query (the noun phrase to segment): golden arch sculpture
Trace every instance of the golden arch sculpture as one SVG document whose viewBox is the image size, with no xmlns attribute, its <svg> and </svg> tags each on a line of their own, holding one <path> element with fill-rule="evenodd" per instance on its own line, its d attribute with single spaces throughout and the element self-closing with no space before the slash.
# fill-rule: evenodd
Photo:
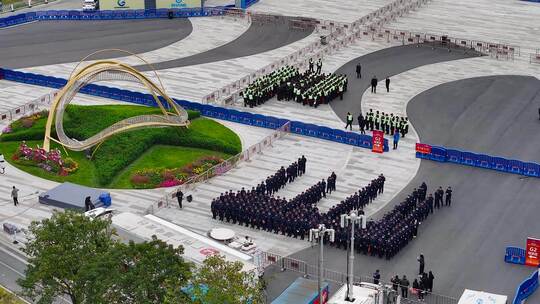
<svg viewBox="0 0 540 304">
<path fill-rule="evenodd" d="M 79 70 L 73 72 L 65 86 L 60 90 L 52 103 L 46 125 L 43 149 L 49 152 L 51 140 L 58 143 L 69 150 L 78 151 L 82 151 L 100 144 L 108 138 L 116 134 L 131 130 L 147 127 L 166 126 L 174 126 L 183 127 L 189 125 L 188 114 L 185 110 L 174 102 L 165 92 L 162 86 L 160 88 L 148 78 L 132 67 L 126 64 L 113 60 L 102 60 L 90 64 Z M 112 80 L 130 81 L 139 83 L 145 86 L 151 94 L 162 112 L 162 115 L 143 115 L 131 117 L 118 122 L 108 127 L 87 139 L 80 141 L 70 138 L 65 134 L 63 126 L 63 117 L 65 109 L 81 88 L 88 84 L 103 81 L 110 81 Z M 58 138 L 54 139 L 51 135 L 53 120 Z M 168 111 L 158 96 L 162 96 L 172 113 Z"/>
</svg>

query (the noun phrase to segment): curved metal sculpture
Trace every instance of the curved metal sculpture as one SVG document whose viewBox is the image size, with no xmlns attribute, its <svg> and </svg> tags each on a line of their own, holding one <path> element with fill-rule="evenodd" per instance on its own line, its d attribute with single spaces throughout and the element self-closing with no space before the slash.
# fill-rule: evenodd
<svg viewBox="0 0 540 304">
<path fill-rule="evenodd" d="M 166 126 L 176 126 L 181 127 L 189 125 L 188 114 L 185 110 L 174 102 L 171 98 L 167 96 L 162 86 L 160 87 L 155 84 L 148 78 L 130 66 L 114 60 L 103 60 L 92 63 L 73 73 L 65 86 L 60 90 L 52 103 L 47 122 L 43 147 L 46 151 L 50 151 L 50 140 L 54 141 L 67 148 L 74 151 L 82 151 L 100 144 L 108 138 L 116 134 L 131 130 L 147 127 Z M 130 81 L 143 84 L 150 92 L 163 114 L 164 115 L 143 115 L 131 117 L 118 122 L 108 127 L 87 139 L 80 141 L 70 138 L 65 134 L 63 126 L 63 118 L 64 112 L 67 106 L 82 87 L 92 83 L 112 80 Z M 53 119 L 58 139 L 52 138 L 51 134 Z M 168 107 L 165 107 L 159 97 L 160 96 L 165 100 Z M 165 108 L 169 108 L 172 112 L 170 112 Z"/>
</svg>

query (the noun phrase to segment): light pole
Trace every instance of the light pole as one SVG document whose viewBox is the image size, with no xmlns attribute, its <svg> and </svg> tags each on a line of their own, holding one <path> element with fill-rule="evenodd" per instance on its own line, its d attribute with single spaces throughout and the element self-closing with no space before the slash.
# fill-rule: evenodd
<svg viewBox="0 0 540 304">
<path fill-rule="evenodd" d="M 324 238 L 326 234 L 328 234 L 330 242 L 334 242 L 335 229 L 327 229 L 324 224 L 319 224 L 318 228 L 314 228 L 310 229 L 309 240 L 311 243 L 315 239 L 319 240 L 320 251 L 319 256 L 318 279 L 318 291 L 319 303 L 323 304 L 322 281 L 323 257 L 323 252 Z"/>
<path fill-rule="evenodd" d="M 366 228 L 366 222 L 364 214 L 358 215 L 354 211 L 349 214 L 342 214 L 340 224 L 341 228 L 345 228 L 348 224 L 351 228 L 350 242 L 349 255 L 349 260 L 347 272 L 348 276 L 347 283 L 347 294 L 345 300 L 350 302 L 354 302 L 353 287 L 353 282 L 354 276 L 353 272 L 354 268 L 353 264 L 354 260 L 354 239 L 355 235 L 354 230 L 356 224 L 360 224 L 361 228 L 364 229 Z"/>
</svg>

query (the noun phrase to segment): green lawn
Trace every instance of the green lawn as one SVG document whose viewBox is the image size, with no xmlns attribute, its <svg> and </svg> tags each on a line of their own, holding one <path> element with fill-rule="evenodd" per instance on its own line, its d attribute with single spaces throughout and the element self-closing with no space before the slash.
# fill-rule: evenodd
<svg viewBox="0 0 540 304">
<path fill-rule="evenodd" d="M 79 163 L 79 170 L 65 178 L 45 171 L 40 168 L 18 163 L 14 165 L 23 170 L 35 175 L 51 180 L 62 182 L 67 181 L 93 187 L 118 188 L 132 188 L 129 181 L 132 172 L 145 168 L 178 168 L 198 158 L 208 155 L 216 155 L 226 158 L 242 151 L 241 142 L 237 134 L 226 127 L 212 120 L 200 117 L 198 112 L 189 111 L 191 125 L 187 128 L 176 128 L 168 127 L 140 129 L 115 135 L 105 141 L 95 152 L 92 161 L 86 159 L 84 152 L 69 151 L 69 156 Z M 120 105 L 90 106 L 69 105 L 64 116 L 64 128 L 67 135 L 78 140 L 83 140 L 97 133 L 103 129 L 119 121 L 132 116 L 161 113 L 158 108 Z M 30 147 L 35 147 L 42 144 L 46 119 L 45 116 L 36 121 L 32 127 L 25 128 L 20 120 L 12 124 L 12 133 L 0 135 L 0 150 L 9 162 L 13 163 L 11 157 L 18 147 L 21 141 L 25 140 Z M 52 148 L 60 146 L 52 143 Z"/>
<path fill-rule="evenodd" d="M 130 177 L 132 173 L 147 168 L 158 168 L 169 169 L 180 168 L 204 156 L 214 155 L 224 159 L 228 159 L 231 155 L 223 153 L 201 149 L 184 147 L 166 146 L 158 145 L 152 147 L 136 160 L 118 174 L 113 180 L 110 185 L 110 187 L 120 189 L 131 188 Z"/>
<path fill-rule="evenodd" d="M 18 297 L 17 296 L 10 292 L 2 286 L 0 284 L 0 303 L 5 304 L 24 304 L 29 303 L 22 300 Z"/>
</svg>

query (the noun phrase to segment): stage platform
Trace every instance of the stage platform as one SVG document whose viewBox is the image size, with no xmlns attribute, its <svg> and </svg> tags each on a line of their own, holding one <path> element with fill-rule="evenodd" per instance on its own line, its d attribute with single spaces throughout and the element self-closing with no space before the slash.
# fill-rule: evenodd
<svg viewBox="0 0 540 304">
<path fill-rule="evenodd" d="M 65 209 L 72 209 L 85 210 L 85 197 L 90 196 L 93 204 L 97 207 L 104 207 L 104 205 L 99 198 L 101 194 L 109 192 L 103 190 L 87 187 L 66 182 L 44 193 L 39 195 L 39 203 L 54 206 Z"/>
</svg>

